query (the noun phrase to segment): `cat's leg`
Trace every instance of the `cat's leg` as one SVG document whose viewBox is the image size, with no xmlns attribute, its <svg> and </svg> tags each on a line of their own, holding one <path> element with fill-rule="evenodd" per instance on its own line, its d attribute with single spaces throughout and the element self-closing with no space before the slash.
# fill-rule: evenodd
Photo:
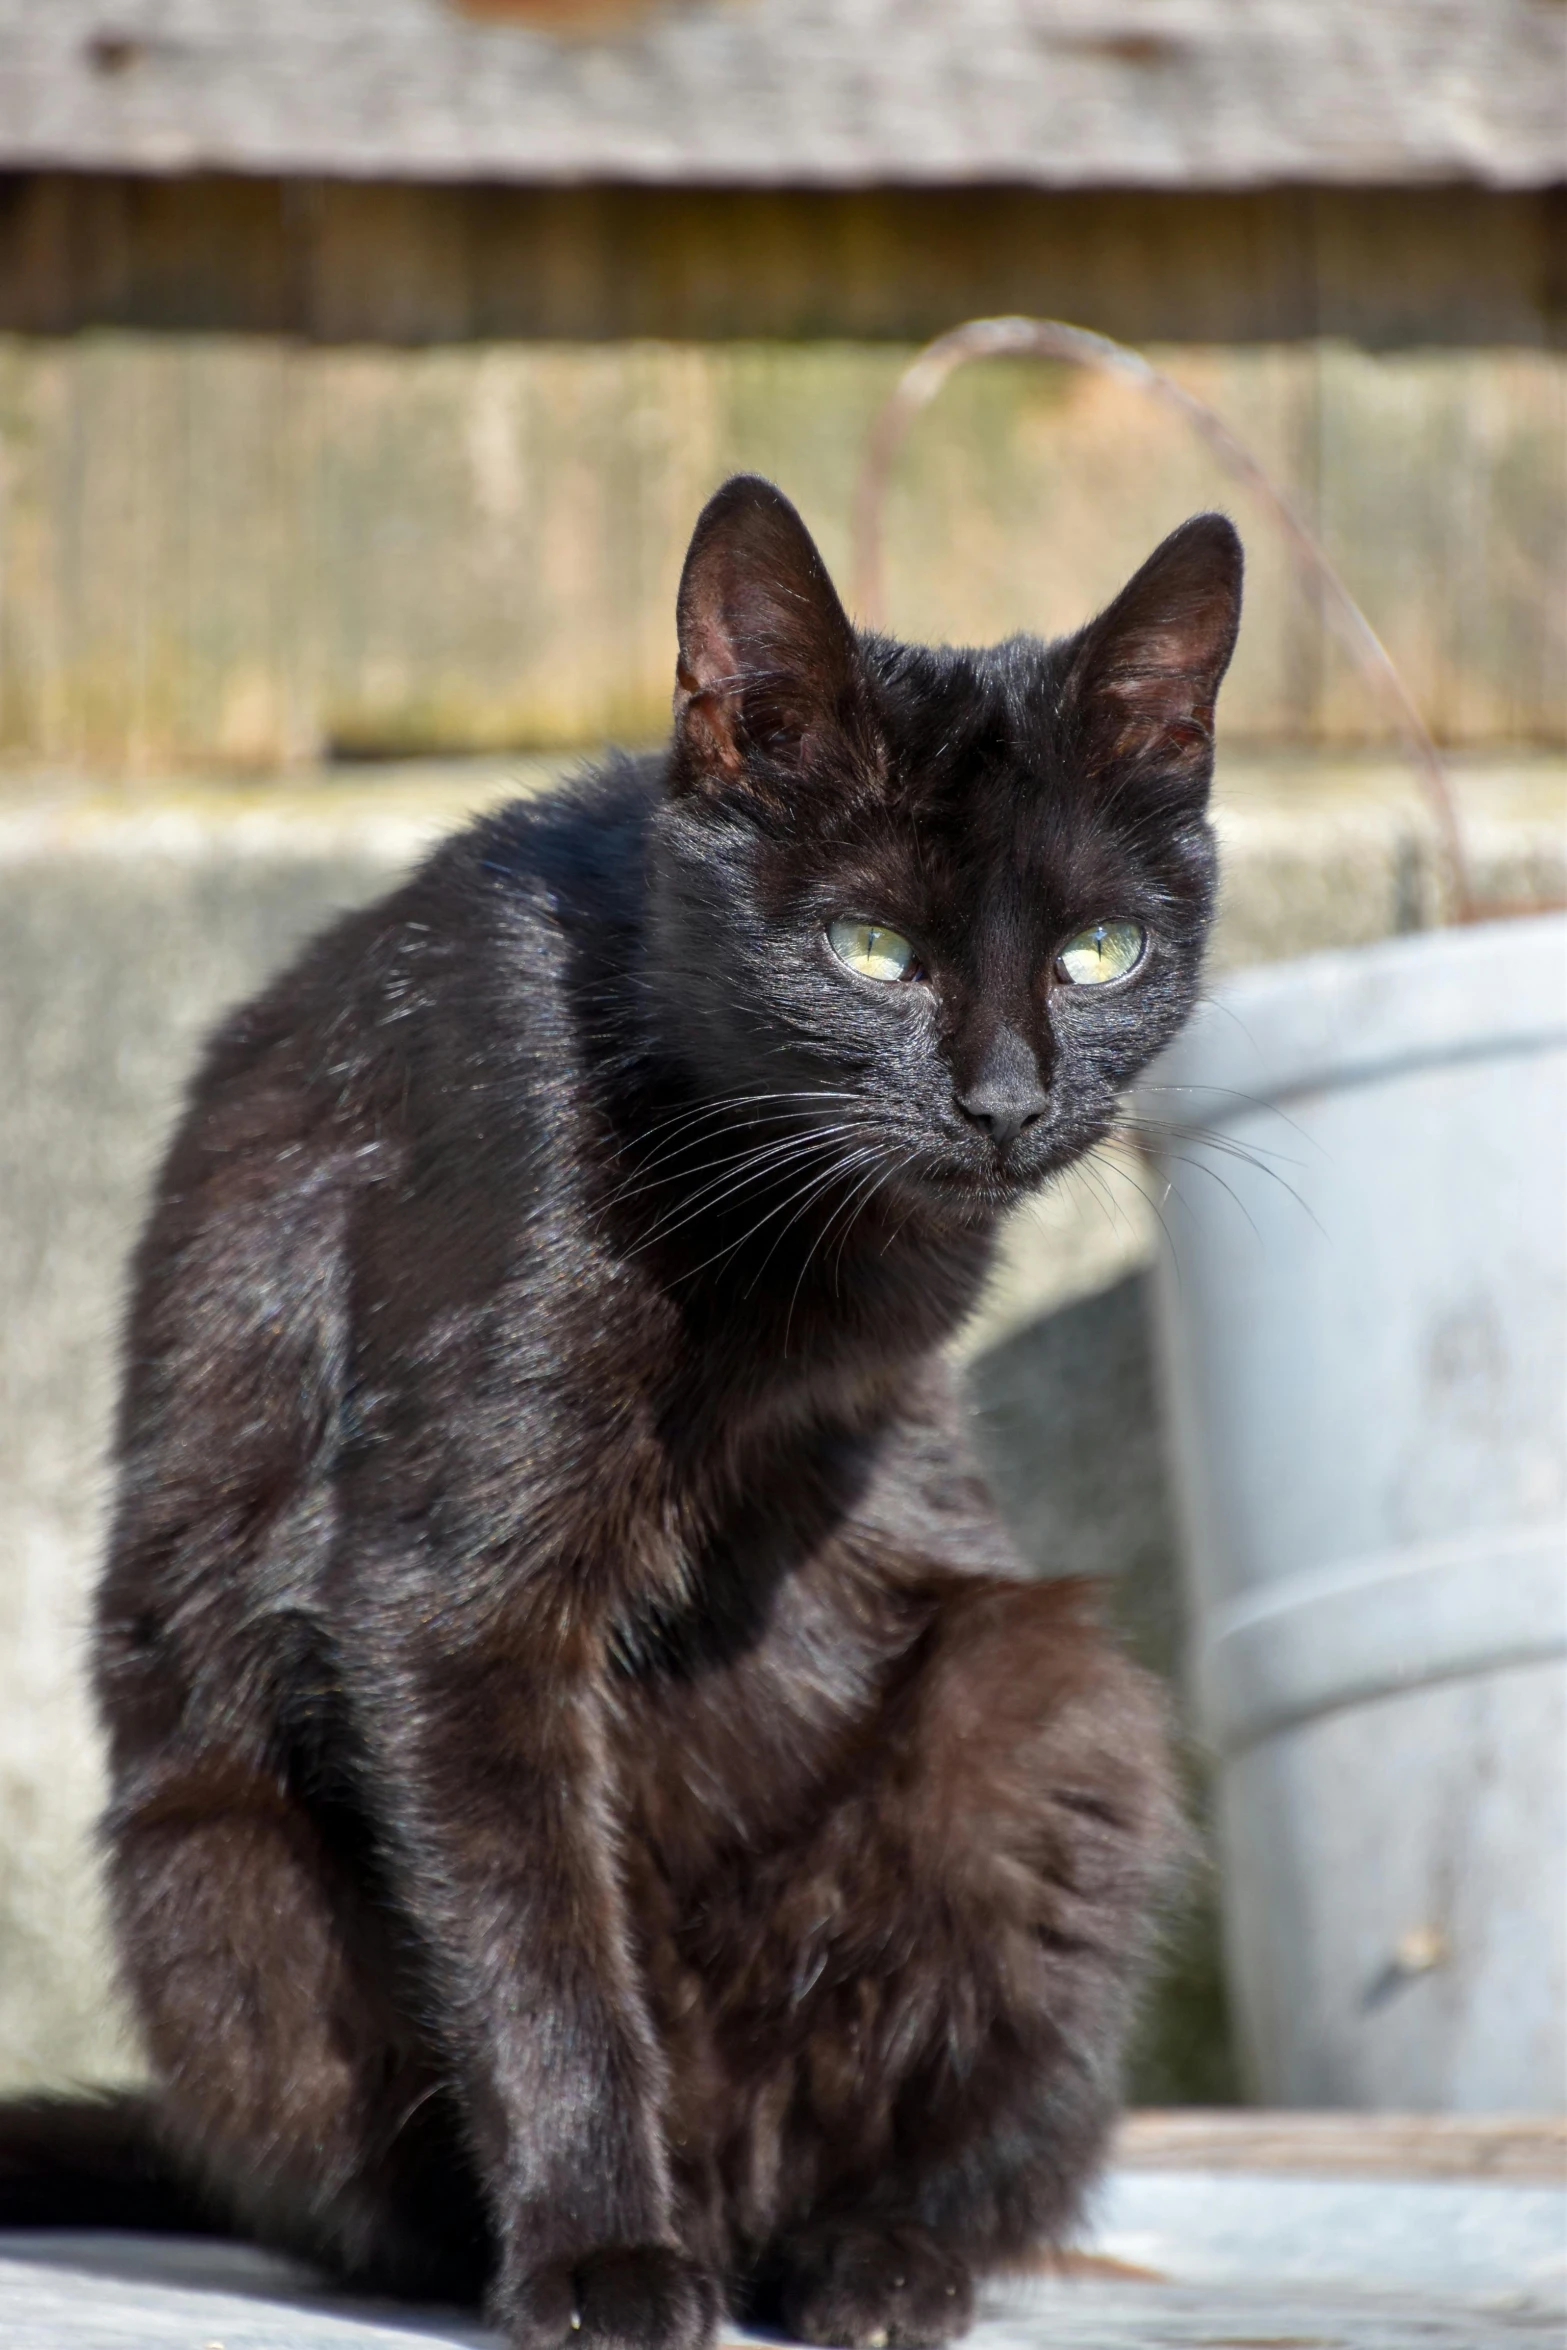
<svg viewBox="0 0 1567 2350">
<path fill-rule="evenodd" d="M 477 2299 L 493 2259 L 484 2214 L 441 2076 L 407 2020 L 388 1972 L 395 1930 L 372 1906 L 302 1806 L 240 1765 L 209 1753 L 180 1767 L 167 1759 L 137 1775 L 107 1820 L 110 1890 L 124 1981 L 144 2031 L 172 2153 L 259 2239 L 318 2258 L 378 2290 Z"/>
<path fill-rule="evenodd" d="M 723 2020 L 726 2053 L 754 2135 L 744 2160 L 770 2177 L 778 2220 L 757 2272 L 762 2309 L 803 2339 L 856 2347 L 935 2345 L 963 2330 L 976 2272 L 1058 2237 L 1073 2222 L 1114 2118 L 1121 2042 L 1148 1932 L 1148 1907 L 1179 1838 L 1158 1700 L 1149 1684 L 1113 1652 L 1069 1587 L 952 1580 L 865 1743 L 858 1769 L 809 1840 L 736 1891 L 735 1936 L 752 1945 L 731 1979 L 744 1988 Z"/>
<path fill-rule="evenodd" d="M 516 2350 L 703 2350 L 717 2327 L 722 2297 L 717 2278 L 681 2239 L 665 2126 L 666 2070 L 626 1917 L 618 1848 L 619 1834 L 588 1637 L 554 1609 L 522 1637 L 458 1640 L 430 1627 L 437 1608 L 406 1606 L 397 1625 L 365 1636 L 378 1682 L 355 1706 L 385 1847 L 423 1950 L 437 2022 L 463 2088 L 466 2118 L 500 2252 L 490 2311 Z"/>
</svg>

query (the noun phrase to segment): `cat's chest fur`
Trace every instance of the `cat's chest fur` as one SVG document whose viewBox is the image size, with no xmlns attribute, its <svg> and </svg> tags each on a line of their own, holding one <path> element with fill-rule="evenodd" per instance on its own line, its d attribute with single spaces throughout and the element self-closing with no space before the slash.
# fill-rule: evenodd
<svg viewBox="0 0 1567 2350">
<path fill-rule="evenodd" d="M 485 1296 L 418 1244 L 399 1198 L 388 1219 L 373 1200 L 363 1216 L 351 1341 L 354 1424 L 337 1479 L 348 1520 L 428 1530 L 432 1557 L 463 1563 L 460 1603 L 479 1623 L 530 1615 L 536 1584 L 575 1589 L 610 1630 L 621 1664 L 643 1676 L 692 1662 L 692 1642 L 727 1661 L 758 1638 L 782 1588 L 822 1554 L 888 1477 L 912 1400 L 926 1397 L 929 1303 L 871 1292 L 857 1326 L 828 1320 L 809 1277 L 788 1301 L 796 1326 L 784 1347 L 777 1298 L 757 1309 L 742 1296 L 694 1318 L 575 1203 L 556 1201 L 543 1218 L 546 1240 L 522 1225 L 509 1238 L 515 1262 Z M 455 1201 L 453 1223 L 468 1232 L 480 1218 Z"/>
<path fill-rule="evenodd" d="M 542 890 L 505 902 L 457 950 L 453 896 L 487 887 L 456 859 L 404 898 L 360 1014 L 346 1085 L 308 1001 L 291 1056 L 308 1075 L 298 1121 L 304 1158 L 323 1124 L 323 1076 L 338 1085 L 336 1151 L 348 1175 L 344 1444 L 333 1468 L 348 1549 L 371 1527 L 429 1557 L 431 1573 L 461 1579 L 442 1599 L 481 1627 L 530 1616 L 539 1584 L 575 1592 L 642 1673 L 669 1655 L 683 1619 L 700 1617 L 708 1645 L 730 1653 L 756 1635 L 776 1589 L 819 1553 L 881 1471 L 932 1351 L 972 1298 L 989 1256 L 984 1230 L 957 1231 L 944 1244 L 872 1209 L 844 1236 L 832 1228 L 837 1194 L 811 1199 L 792 1227 L 747 1231 L 755 1206 L 737 1181 L 738 1211 L 685 1220 L 597 1106 L 585 1007 L 567 936 Z M 727 1175 L 685 1178 L 727 1193 Z M 320 999 L 344 992 L 330 969 Z"/>
<path fill-rule="evenodd" d="M 411 1537 L 415 1572 L 451 1634 L 475 1653 L 527 1654 L 580 1628 L 609 1661 L 607 1727 L 619 1786 L 635 1792 L 637 1841 L 665 1882 L 700 1882 L 723 1848 L 768 1841 L 815 1801 L 925 1620 L 919 1576 L 889 1573 L 893 1557 L 974 1569 L 1011 1567 L 966 1454 L 960 1408 L 932 1348 L 984 1264 L 984 1243 L 965 1239 L 938 1276 L 928 1246 L 896 1247 L 891 1228 L 873 1224 L 849 1264 L 812 1268 L 810 1227 L 780 1254 L 787 1277 L 748 1295 L 744 1269 L 686 1295 L 576 1149 L 535 1154 L 518 1128 L 422 1170 L 394 1142 L 352 1217 L 354 1438 L 338 1469 L 345 1571 Z M 416 1128 L 422 1117 L 417 1081 L 393 1089 Z"/>
</svg>

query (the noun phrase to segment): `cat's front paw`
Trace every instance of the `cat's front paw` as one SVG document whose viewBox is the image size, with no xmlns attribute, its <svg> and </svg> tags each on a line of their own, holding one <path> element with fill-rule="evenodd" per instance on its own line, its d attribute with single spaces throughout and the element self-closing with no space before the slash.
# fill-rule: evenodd
<svg viewBox="0 0 1567 2350">
<path fill-rule="evenodd" d="M 968 2266 L 921 2228 L 859 2225 L 814 2228 L 781 2246 L 772 2298 L 778 2323 L 802 2342 L 835 2346 L 835 2350 L 934 2350 L 967 2330 L 973 2318 L 973 2280 Z"/>
<path fill-rule="evenodd" d="M 530 2272 L 504 2294 L 496 2314 L 505 2329 L 509 2350 L 709 2350 L 723 2310 L 717 2280 L 674 2251 L 659 2246 L 603 2247 L 570 2264 L 556 2264 Z"/>
</svg>

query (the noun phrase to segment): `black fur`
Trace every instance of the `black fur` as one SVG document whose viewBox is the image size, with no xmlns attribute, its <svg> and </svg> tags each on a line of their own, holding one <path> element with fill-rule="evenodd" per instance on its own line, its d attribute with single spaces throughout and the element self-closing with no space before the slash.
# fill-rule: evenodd
<svg viewBox="0 0 1567 2350">
<path fill-rule="evenodd" d="M 155 2129 L 119 2107 L 57 2115 L 60 2216 L 71 2169 L 183 2178 L 194 2205 L 384 2287 L 487 2293 L 513 2344 L 701 2350 L 725 2306 L 752 2308 L 820 2342 L 937 2344 L 966 2322 L 974 2272 L 1066 2227 L 1104 2141 L 1149 1901 L 1177 1834 L 1155 1694 L 1104 1640 L 1080 1589 L 1024 1581 L 970 1457 L 939 1349 L 976 1298 L 1000 1211 L 1109 1132 L 1120 1093 L 1192 1005 L 1212 902 L 1211 715 L 1239 615 L 1240 548 L 1220 517 L 1188 523 L 1079 637 L 961 653 L 854 636 L 795 511 L 766 483 L 734 480 L 704 510 L 685 569 L 672 747 L 473 825 L 382 904 L 341 923 L 211 1044 L 134 1267 L 113 1543 L 100 1598 L 96 1671 L 115 1789 L 105 1831 L 119 1952 L 158 2080 Z M 1144 926 L 1143 962 L 1112 987 L 1068 985 L 1060 950 L 1100 917 Z M 893 984 L 845 968 L 825 931 L 858 916 L 906 933 L 918 960 Z M 0 2214 L 38 2216 L 39 2116 L 0 2132 Z"/>
</svg>

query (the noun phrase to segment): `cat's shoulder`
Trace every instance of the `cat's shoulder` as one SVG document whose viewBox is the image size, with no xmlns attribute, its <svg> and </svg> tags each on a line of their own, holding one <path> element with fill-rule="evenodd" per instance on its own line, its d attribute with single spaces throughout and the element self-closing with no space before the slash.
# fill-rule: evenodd
<svg viewBox="0 0 1567 2350">
<path fill-rule="evenodd" d="M 392 1066 L 399 1086 L 409 1061 L 467 1059 L 501 1024 L 514 1039 L 550 1020 L 576 943 L 622 940 L 640 921 L 647 824 L 661 792 L 661 761 L 614 755 L 543 790 L 484 812 L 436 844 L 413 870 L 376 901 L 343 913 L 311 939 L 261 990 L 220 1020 L 210 1035 L 188 1097 L 199 1110 L 277 1078 L 352 1101 L 366 1082 Z"/>
<path fill-rule="evenodd" d="M 513 799 L 480 816 L 438 848 L 415 880 L 414 897 L 480 894 L 507 912 L 532 912 L 567 926 L 632 913 L 642 900 L 649 823 L 663 795 L 664 756 L 615 754 L 565 775 L 546 789 Z"/>
</svg>

